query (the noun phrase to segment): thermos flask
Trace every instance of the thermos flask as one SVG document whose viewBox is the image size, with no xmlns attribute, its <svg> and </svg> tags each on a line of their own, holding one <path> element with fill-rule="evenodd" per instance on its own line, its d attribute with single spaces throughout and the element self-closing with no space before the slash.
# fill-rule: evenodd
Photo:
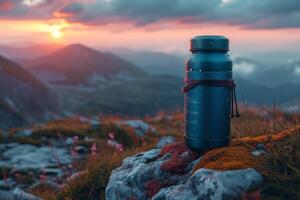
<svg viewBox="0 0 300 200">
<path fill-rule="evenodd" d="M 239 116 L 235 95 L 235 85 L 233 80 L 232 63 L 228 53 L 229 49 L 229 41 L 226 37 L 220 36 L 197 36 L 191 40 L 190 48 L 191 54 L 190 58 L 186 61 L 185 78 L 185 87 L 182 89 L 185 94 L 185 140 L 188 147 L 196 151 L 201 151 L 214 148 L 226 146 L 229 144 L 230 138 L 230 118 Z M 234 105 L 235 104 L 236 114 L 233 113 Z"/>
</svg>

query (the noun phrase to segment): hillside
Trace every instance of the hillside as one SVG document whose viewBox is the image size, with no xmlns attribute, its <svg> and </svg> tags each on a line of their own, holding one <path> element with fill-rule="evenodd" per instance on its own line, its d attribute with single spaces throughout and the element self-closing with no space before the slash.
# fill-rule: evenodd
<svg viewBox="0 0 300 200">
<path fill-rule="evenodd" d="M 88 87 L 81 88 L 69 87 L 56 87 L 55 89 L 62 98 L 63 100 L 62 108 L 67 113 L 90 115 L 94 115 L 99 112 L 103 113 L 127 115 L 136 116 L 136 115 L 141 116 L 148 114 L 154 114 L 162 110 L 167 111 L 182 107 L 183 103 L 183 96 L 181 89 L 183 83 L 182 79 L 171 76 L 148 76 L 141 79 L 137 79 L 122 81 L 119 82 L 102 84 L 97 87 L 88 88 Z"/>
<path fill-rule="evenodd" d="M 118 77 L 128 78 L 142 76 L 146 75 L 143 71 L 139 69 L 132 64 L 110 53 L 102 53 L 100 52 L 80 44 L 73 44 L 60 49 L 48 55 L 26 62 L 26 67 L 28 68 L 41 79 L 51 84 L 79 85 L 90 84 L 92 80 L 102 79 L 107 80 L 114 79 Z"/>
<path fill-rule="evenodd" d="M 34 59 L 34 58 L 43 56 L 49 54 L 62 47 L 60 44 L 31 44 L 24 46 L 25 47 L 2 45 L 0 47 L 0 54 L 10 59 L 16 60 L 17 59 L 22 59 L 20 60 L 27 59 Z"/>
<path fill-rule="evenodd" d="M 257 77 L 258 82 L 259 82 L 266 85 L 273 86 L 279 86 L 285 84 L 300 84 L 300 60 L 293 60 L 295 61 L 288 62 L 279 66 L 275 67 L 276 68 L 266 70 Z"/>
<path fill-rule="evenodd" d="M 184 62 L 185 62 L 183 57 L 171 54 L 164 53 L 162 52 L 140 51 L 139 52 L 128 49 L 112 49 L 111 52 L 112 52 L 126 60 L 127 60 L 132 63 L 133 63 L 148 73 L 154 75 L 171 75 L 181 77 L 185 76 L 184 75 Z"/>
<path fill-rule="evenodd" d="M 29 122 L 35 121 L 36 119 L 43 120 L 50 118 L 50 112 L 55 110 L 56 100 L 55 96 L 51 92 L 44 84 L 30 74 L 30 73 L 14 62 L 1 56 L 0 57 L 0 124 L 0 128 L 6 128 L 14 126 L 21 126 Z"/>
</svg>

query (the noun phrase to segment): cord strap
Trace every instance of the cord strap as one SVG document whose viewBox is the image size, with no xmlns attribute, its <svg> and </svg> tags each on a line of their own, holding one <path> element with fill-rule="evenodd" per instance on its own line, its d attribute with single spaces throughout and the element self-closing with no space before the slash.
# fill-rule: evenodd
<svg viewBox="0 0 300 200">
<path fill-rule="evenodd" d="M 186 93 L 198 86 L 201 85 L 215 87 L 226 87 L 231 89 L 231 112 L 230 117 L 232 118 L 241 116 L 238 110 L 238 107 L 236 95 L 236 85 L 234 81 L 235 80 L 185 80 L 186 85 L 182 88 L 183 93 Z M 236 112 L 234 116 L 234 107 Z"/>
</svg>

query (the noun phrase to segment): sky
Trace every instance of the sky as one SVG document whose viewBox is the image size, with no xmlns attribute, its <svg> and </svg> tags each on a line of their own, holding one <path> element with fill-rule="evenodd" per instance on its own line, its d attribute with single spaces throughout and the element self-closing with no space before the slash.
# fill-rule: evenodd
<svg viewBox="0 0 300 200">
<path fill-rule="evenodd" d="M 0 0 L 0 44 L 13 45 L 19 45 L 41 43 L 65 44 L 80 43 L 99 48 L 116 47 L 121 47 L 139 50 L 146 50 L 170 52 L 183 52 L 188 51 L 189 40 L 196 35 L 224 35 L 230 39 L 231 49 L 236 54 L 244 54 L 258 52 L 281 50 L 286 51 L 300 51 L 300 0 L 294 0 Z"/>
</svg>

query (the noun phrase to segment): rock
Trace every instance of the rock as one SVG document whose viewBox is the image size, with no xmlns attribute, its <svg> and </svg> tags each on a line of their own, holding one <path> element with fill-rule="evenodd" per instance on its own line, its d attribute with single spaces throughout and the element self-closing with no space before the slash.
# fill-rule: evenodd
<svg viewBox="0 0 300 200">
<path fill-rule="evenodd" d="M 16 136 L 21 137 L 31 137 L 33 132 L 32 129 L 23 129 L 25 130 L 21 130 L 16 133 Z"/>
<path fill-rule="evenodd" d="M 259 156 L 265 153 L 267 153 L 263 150 L 255 150 L 250 153 L 255 156 Z"/>
<path fill-rule="evenodd" d="M 58 177 L 63 175 L 63 170 L 58 168 L 44 168 L 38 171 L 41 173 L 42 173 L 46 176 L 54 176 Z"/>
<path fill-rule="evenodd" d="M 10 192 L 1 192 L 0 190 L 0 200 L 42 200 L 42 199 L 27 193 L 22 190 L 18 188 L 16 188 L 16 189 Z"/>
<path fill-rule="evenodd" d="M 262 143 L 257 144 L 255 147 L 257 150 L 265 150 L 265 145 Z"/>
<path fill-rule="evenodd" d="M 206 169 L 200 169 L 193 174 L 185 183 L 165 188 L 159 191 L 151 200 L 190 200 L 195 199 L 218 200 L 225 200 L 236 199 L 240 198 L 243 193 L 251 189 L 255 188 L 259 185 L 261 185 L 263 180 L 261 175 L 253 169 L 249 169 L 228 171 L 218 171 Z"/>
<path fill-rule="evenodd" d="M 83 154 L 88 153 L 88 149 L 87 148 L 83 146 L 78 145 L 74 147 L 74 150 L 79 154 Z"/>
<path fill-rule="evenodd" d="M 17 171 L 28 171 L 32 170 L 34 171 L 45 168 L 50 167 L 56 166 L 59 159 L 60 164 L 68 164 L 72 162 L 72 159 L 67 149 L 53 147 L 53 148 L 42 146 L 44 147 L 37 147 L 32 145 L 26 144 L 1 144 L 0 149 L 2 154 L 2 158 L 0 162 L 0 167 L 4 167 L 13 168 Z"/>
<path fill-rule="evenodd" d="M 175 138 L 172 136 L 167 136 L 160 138 L 160 139 L 157 144 L 156 147 L 157 148 L 162 148 L 167 145 L 172 144 L 175 142 Z"/>
<path fill-rule="evenodd" d="M 36 183 L 29 188 L 29 191 L 52 191 L 53 193 L 57 193 L 61 190 L 60 189 L 59 185 L 51 181 L 40 181 Z"/>
<path fill-rule="evenodd" d="M 91 126 L 92 129 L 97 130 L 101 128 L 101 122 L 99 117 L 98 116 L 94 117 L 90 122 Z"/>
<path fill-rule="evenodd" d="M 182 143 L 176 143 L 160 149 L 155 149 L 132 156 L 125 159 L 120 167 L 112 171 L 106 190 L 106 199 L 111 200 L 124 200 L 133 199 L 144 200 L 148 199 L 159 200 L 174 200 L 178 199 L 182 200 L 205 199 L 211 200 L 232 199 L 240 197 L 242 193 L 259 186 L 263 180 L 261 175 L 253 169 L 247 169 L 227 171 L 220 171 L 200 168 L 202 169 L 195 170 L 195 167 L 201 159 L 199 154 L 190 150 Z"/>
<path fill-rule="evenodd" d="M 4 180 L 0 180 L 0 191 L 3 190 L 10 190 L 15 184 L 16 186 L 16 182 L 15 180 L 11 178 L 8 178 Z"/>
<path fill-rule="evenodd" d="M 74 138 L 68 137 L 65 142 L 66 145 L 71 146 L 75 144 L 74 140 L 72 139 Z"/>
<path fill-rule="evenodd" d="M 123 199 L 129 199 L 133 197 L 140 200 L 147 199 L 151 194 L 145 191 L 145 187 L 149 186 L 149 190 L 156 186 L 156 185 L 150 182 L 155 181 L 159 182 L 161 186 L 165 186 L 177 184 L 184 180 L 193 167 L 190 165 L 195 163 L 191 162 L 199 158 L 194 153 L 189 150 L 182 144 L 175 144 L 169 148 L 167 147 L 162 150 L 160 149 L 155 149 L 135 155 L 124 160 L 122 166 L 114 170 L 113 171 L 106 189 L 106 199 L 110 200 Z M 175 153 L 171 151 L 177 151 L 178 154 Z M 172 157 L 174 154 L 176 158 Z"/>
<path fill-rule="evenodd" d="M 118 124 L 125 125 L 127 125 L 135 129 L 135 134 L 138 136 L 143 137 L 147 132 L 152 131 L 150 132 L 154 132 L 156 131 L 154 127 L 153 127 L 147 123 L 141 120 L 126 120 L 128 121 L 124 121 L 118 122 Z"/>
</svg>

